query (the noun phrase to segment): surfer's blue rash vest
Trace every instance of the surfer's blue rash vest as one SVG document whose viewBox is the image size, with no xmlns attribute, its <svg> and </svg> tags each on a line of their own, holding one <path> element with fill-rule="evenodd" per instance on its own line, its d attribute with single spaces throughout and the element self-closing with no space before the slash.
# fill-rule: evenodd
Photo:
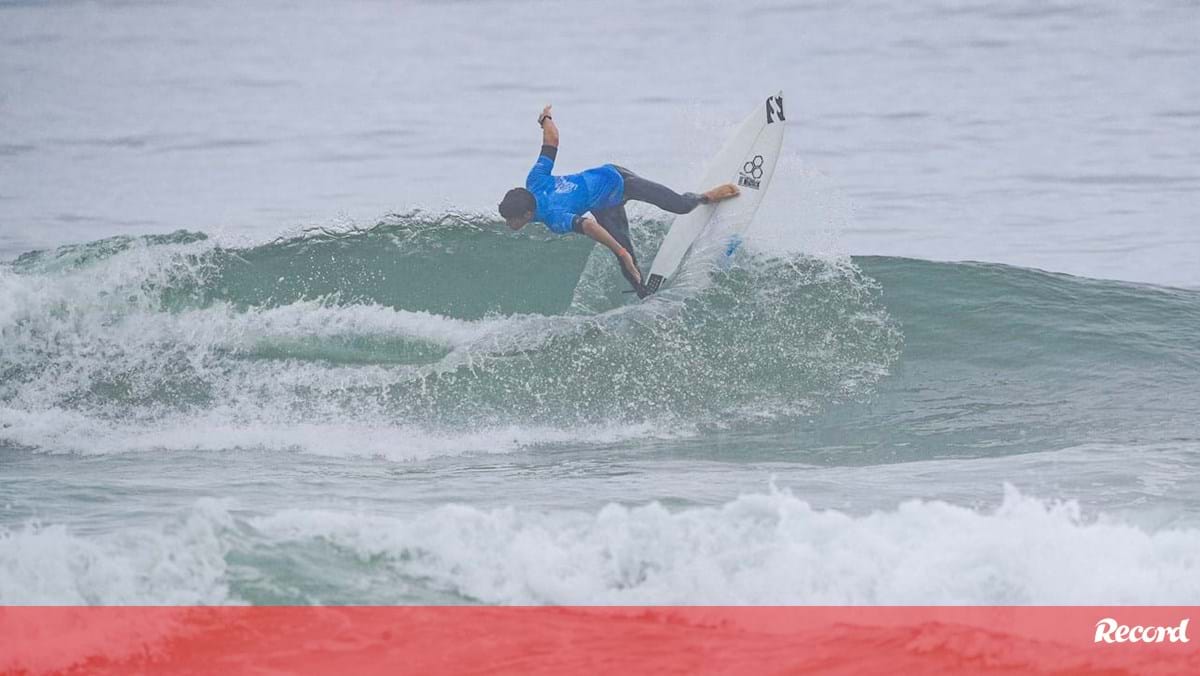
<svg viewBox="0 0 1200 676">
<path fill-rule="evenodd" d="M 525 186 L 534 196 L 536 203 L 534 219 L 544 223 L 549 230 L 558 234 L 565 234 L 574 230 L 582 216 L 589 211 L 604 209 L 622 204 L 624 194 L 624 179 L 613 165 L 605 165 L 574 174 L 559 176 L 551 176 L 557 149 L 552 146 L 543 146 L 541 153 L 527 177 Z"/>
</svg>

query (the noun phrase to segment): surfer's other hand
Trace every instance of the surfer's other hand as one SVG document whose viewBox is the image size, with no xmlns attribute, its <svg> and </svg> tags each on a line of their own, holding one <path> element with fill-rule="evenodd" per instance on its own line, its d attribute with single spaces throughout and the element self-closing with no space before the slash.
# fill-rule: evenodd
<svg viewBox="0 0 1200 676">
<path fill-rule="evenodd" d="M 617 255 L 622 265 L 628 272 L 634 281 L 639 285 L 642 283 L 640 272 L 637 268 L 632 256 L 627 250 L 622 249 Z"/>
</svg>

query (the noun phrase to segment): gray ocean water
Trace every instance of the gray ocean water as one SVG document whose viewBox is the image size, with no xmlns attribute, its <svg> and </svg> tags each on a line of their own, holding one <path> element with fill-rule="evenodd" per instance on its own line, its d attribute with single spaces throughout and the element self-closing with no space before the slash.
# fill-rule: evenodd
<svg viewBox="0 0 1200 676">
<path fill-rule="evenodd" d="M 629 3 L 466 2 L 0 2 L 0 603 L 910 603 L 1200 603 L 1200 14 L 1195 2 Z M 534 117 L 549 102 L 563 133 L 560 170 L 614 161 L 682 189 L 761 95 L 785 90 L 790 128 L 774 185 L 733 265 L 714 265 L 719 236 L 706 238 L 671 288 L 642 304 L 627 295 L 612 260 L 579 238 L 505 230 L 492 211 L 502 191 L 520 182 L 540 145 Z M 634 244 L 648 262 L 670 223 L 661 212 L 634 210 Z"/>
</svg>

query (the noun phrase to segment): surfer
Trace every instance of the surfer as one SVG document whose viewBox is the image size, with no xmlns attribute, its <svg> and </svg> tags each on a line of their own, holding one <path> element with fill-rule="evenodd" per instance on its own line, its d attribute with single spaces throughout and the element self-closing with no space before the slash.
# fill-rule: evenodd
<svg viewBox="0 0 1200 676">
<path fill-rule="evenodd" d="M 628 221 L 624 206 L 629 200 L 647 202 L 674 214 L 687 214 L 701 204 L 710 204 L 736 197 L 740 191 L 732 184 L 723 184 L 701 194 L 676 192 L 667 187 L 636 175 L 625 168 L 609 164 L 568 175 L 558 176 L 551 175 L 558 148 L 559 132 L 551 116 L 551 106 L 547 105 L 537 119 L 543 130 L 543 141 L 540 155 L 526 178 L 525 186 L 509 190 L 499 205 L 499 211 L 509 227 L 517 231 L 533 220 L 543 222 L 555 234 L 580 233 L 590 237 L 612 251 L 618 259 L 623 273 L 641 299 L 649 295 L 641 276 L 630 238 Z"/>
</svg>

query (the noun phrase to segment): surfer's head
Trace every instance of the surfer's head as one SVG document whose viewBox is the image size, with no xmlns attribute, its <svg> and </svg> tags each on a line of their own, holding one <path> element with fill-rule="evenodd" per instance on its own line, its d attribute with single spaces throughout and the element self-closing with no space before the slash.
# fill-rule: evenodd
<svg viewBox="0 0 1200 676">
<path fill-rule="evenodd" d="M 514 230 L 519 230 L 532 220 L 536 206 L 536 202 L 533 194 L 524 188 L 517 187 L 508 191 L 499 205 L 499 211 L 509 227 Z"/>
</svg>

